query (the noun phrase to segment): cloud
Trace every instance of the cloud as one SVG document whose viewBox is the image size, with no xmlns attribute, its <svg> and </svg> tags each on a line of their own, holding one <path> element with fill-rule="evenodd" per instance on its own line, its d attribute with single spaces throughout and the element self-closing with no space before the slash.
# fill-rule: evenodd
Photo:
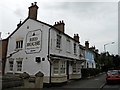
<svg viewBox="0 0 120 90">
<path fill-rule="evenodd" d="M 24 10 L 19 8 L 18 8 L 13 12 L 19 17 L 24 17 L 25 15 L 24 14 Z"/>
</svg>

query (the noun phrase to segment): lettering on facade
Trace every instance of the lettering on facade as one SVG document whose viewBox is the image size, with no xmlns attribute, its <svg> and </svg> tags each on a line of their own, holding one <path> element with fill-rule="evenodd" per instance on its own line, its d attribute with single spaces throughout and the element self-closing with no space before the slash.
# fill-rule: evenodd
<svg viewBox="0 0 120 90">
<path fill-rule="evenodd" d="M 41 30 L 36 30 L 28 32 L 28 34 L 26 36 L 26 41 L 25 48 L 25 52 L 28 54 L 36 53 L 40 52 L 42 43 L 42 34 Z"/>
</svg>

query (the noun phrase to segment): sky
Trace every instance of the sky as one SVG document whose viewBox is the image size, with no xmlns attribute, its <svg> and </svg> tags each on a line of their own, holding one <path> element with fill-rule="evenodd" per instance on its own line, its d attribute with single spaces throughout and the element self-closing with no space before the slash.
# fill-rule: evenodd
<svg viewBox="0 0 120 90">
<path fill-rule="evenodd" d="M 52 0 L 1 0 L 0 5 L 0 31 L 3 39 L 7 37 L 16 29 L 17 25 L 20 21 L 20 20 L 23 21 L 28 17 L 28 7 L 30 7 L 32 2 L 37 2 L 38 8 L 39 6 L 38 13 L 38 20 L 42 21 L 51 25 L 54 25 L 55 22 L 62 20 L 64 20 L 65 24 L 65 33 L 73 37 L 75 33 L 76 34 L 78 33 L 80 37 L 80 44 L 83 45 L 84 45 L 85 41 L 89 41 L 90 45 L 91 46 L 89 47 L 94 46 L 99 50 L 99 53 L 104 52 L 104 46 L 105 44 L 109 44 L 105 46 L 106 50 L 110 52 L 110 54 L 118 54 L 118 0 L 56 0 L 58 1 Z M 111 44 L 111 42 L 116 42 L 113 44 Z"/>
</svg>

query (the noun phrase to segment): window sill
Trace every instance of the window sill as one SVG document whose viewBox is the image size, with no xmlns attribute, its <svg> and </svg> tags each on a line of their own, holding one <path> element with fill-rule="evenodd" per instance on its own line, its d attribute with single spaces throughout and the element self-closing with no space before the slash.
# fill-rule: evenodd
<svg viewBox="0 0 120 90">
<path fill-rule="evenodd" d="M 82 74 L 79 72 L 75 72 L 77 73 L 72 73 L 73 75 L 78 74 Z"/>
<path fill-rule="evenodd" d="M 71 52 L 69 51 L 67 51 L 65 52 L 71 54 Z"/>
<path fill-rule="evenodd" d="M 7 74 L 13 74 L 13 71 L 8 71 Z"/>
<path fill-rule="evenodd" d="M 68 75 L 65 74 L 60 74 L 56 75 L 51 76 L 53 77 L 63 77 Z"/>
<path fill-rule="evenodd" d="M 62 49 L 60 48 L 56 48 L 56 50 L 62 51 Z"/>
<path fill-rule="evenodd" d="M 18 51 L 24 49 L 22 48 L 19 48 L 15 49 L 15 51 Z"/>
<path fill-rule="evenodd" d="M 22 74 L 24 72 L 20 71 L 16 71 L 15 74 Z"/>
</svg>

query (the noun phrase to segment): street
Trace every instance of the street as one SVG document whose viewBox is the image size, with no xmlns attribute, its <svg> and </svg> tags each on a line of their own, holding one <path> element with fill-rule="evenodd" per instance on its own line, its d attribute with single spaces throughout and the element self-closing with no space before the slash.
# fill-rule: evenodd
<svg viewBox="0 0 120 90">
<path fill-rule="evenodd" d="M 51 86 L 51 89 L 56 88 L 60 88 L 58 89 L 63 88 L 61 89 L 66 88 L 73 89 L 77 88 L 76 89 L 78 88 L 85 89 L 89 89 L 93 90 L 91 89 L 98 90 L 107 90 L 105 89 L 109 90 L 113 89 L 111 90 L 115 89 L 113 90 L 119 90 L 120 88 L 120 84 L 113 84 L 115 85 L 111 84 L 110 85 L 106 84 L 105 76 L 106 77 L 105 73 L 102 74 L 98 75 L 98 76 L 86 79 L 77 80 L 76 82 L 76 80 L 74 81 L 68 82 L 67 84 L 57 87 L 53 86 L 52 88 Z"/>
</svg>

